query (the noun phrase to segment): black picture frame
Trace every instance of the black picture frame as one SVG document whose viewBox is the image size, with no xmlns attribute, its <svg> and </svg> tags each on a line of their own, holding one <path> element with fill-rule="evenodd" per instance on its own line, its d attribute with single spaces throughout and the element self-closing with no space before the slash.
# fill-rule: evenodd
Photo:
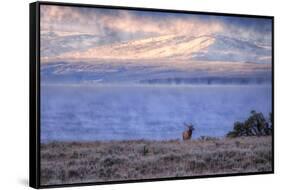
<svg viewBox="0 0 281 190">
<path fill-rule="evenodd" d="M 29 124 L 30 122 L 29 131 L 29 183 L 30 187 L 37 188 L 69 187 L 76 186 L 95 185 L 114 184 L 157 181 L 192 179 L 203 178 L 223 177 L 240 176 L 251 175 L 270 174 L 274 174 L 274 17 L 272 16 L 255 15 L 209 12 L 192 11 L 182 10 L 157 9 L 153 8 L 128 7 L 118 6 L 82 4 L 74 3 L 49 2 L 45 1 L 37 1 L 39 2 L 30 3 L 29 14 L 29 25 L 30 53 L 29 58 L 30 58 L 29 93 Z M 272 123 L 273 127 L 272 144 L 272 171 L 264 172 L 252 172 L 246 173 L 224 174 L 210 175 L 196 176 L 174 177 L 151 179 L 147 179 L 120 181 L 97 182 L 85 183 L 64 184 L 60 185 L 41 185 L 40 182 L 40 5 L 49 5 L 64 6 L 77 7 L 100 8 L 111 9 L 128 10 L 149 11 L 154 12 L 177 13 L 182 13 L 204 15 L 229 16 L 235 17 L 258 18 L 263 18 L 270 19 L 272 23 L 272 95 Z"/>
</svg>

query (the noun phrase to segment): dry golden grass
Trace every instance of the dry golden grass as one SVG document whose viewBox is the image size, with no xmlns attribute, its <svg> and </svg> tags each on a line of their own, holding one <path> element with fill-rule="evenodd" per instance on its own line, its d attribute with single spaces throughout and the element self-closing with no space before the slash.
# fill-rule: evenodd
<svg viewBox="0 0 281 190">
<path fill-rule="evenodd" d="M 70 143 L 62 142 L 54 142 L 41 145 L 41 185 L 68 184 L 75 183 L 108 181 L 173 177 L 202 175 L 232 173 L 241 173 L 271 171 L 272 161 L 272 146 L 271 137 L 243 137 L 245 138 L 222 139 L 217 139 L 209 138 L 185 142 L 177 140 L 163 141 L 148 141 L 144 140 L 126 141 L 96 142 L 85 142 L 81 143 L 75 142 Z"/>
</svg>

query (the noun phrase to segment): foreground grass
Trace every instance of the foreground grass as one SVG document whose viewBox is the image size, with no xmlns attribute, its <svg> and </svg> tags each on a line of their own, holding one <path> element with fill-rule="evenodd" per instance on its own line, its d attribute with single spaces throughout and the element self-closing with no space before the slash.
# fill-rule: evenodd
<svg viewBox="0 0 281 190">
<path fill-rule="evenodd" d="M 272 154 L 271 152 L 272 146 L 271 137 L 244 137 L 246 138 L 193 140 L 186 142 L 177 140 L 165 141 L 148 141 L 144 140 L 128 141 L 96 142 L 86 142 L 80 143 L 74 142 L 70 143 L 62 142 L 54 142 L 41 145 L 41 185 L 65 184 L 87 182 L 93 182 L 121 180 L 157 178 L 217 174 L 271 171 Z"/>
</svg>

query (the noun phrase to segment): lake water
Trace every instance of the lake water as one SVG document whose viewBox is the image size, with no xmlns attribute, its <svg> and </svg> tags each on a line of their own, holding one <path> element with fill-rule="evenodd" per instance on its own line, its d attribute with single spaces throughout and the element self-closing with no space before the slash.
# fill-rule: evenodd
<svg viewBox="0 0 281 190">
<path fill-rule="evenodd" d="M 160 85 L 156 86 L 118 86 L 114 85 L 84 86 L 45 86 L 41 85 L 41 138 L 42 142 L 50 141 L 54 140 L 59 141 L 79 141 L 112 140 L 149 139 L 159 140 L 162 139 L 181 139 L 181 135 L 184 129 L 184 122 L 193 124 L 195 128 L 193 138 L 204 136 L 212 136 L 221 137 L 231 130 L 235 121 L 242 121 L 248 117 L 251 110 L 255 110 L 259 112 L 263 112 L 267 118 L 272 109 L 271 100 L 271 87 L 264 85 L 221 85 L 167 86 Z"/>
</svg>

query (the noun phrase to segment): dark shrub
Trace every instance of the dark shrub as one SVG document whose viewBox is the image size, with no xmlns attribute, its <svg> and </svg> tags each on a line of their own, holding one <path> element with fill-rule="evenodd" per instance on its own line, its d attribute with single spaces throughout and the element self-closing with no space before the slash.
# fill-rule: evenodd
<svg viewBox="0 0 281 190">
<path fill-rule="evenodd" d="M 145 145 L 143 148 L 143 156 L 146 156 L 149 152 L 148 147 Z"/>
<path fill-rule="evenodd" d="M 271 135 L 272 133 L 272 126 L 271 122 L 272 118 L 271 113 L 269 117 L 269 122 L 266 120 L 262 113 L 258 113 L 255 111 L 251 111 L 251 113 L 250 117 L 243 122 L 235 122 L 234 125 L 233 130 L 228 133 L 227 136 L 227 137 L 231 137 L 250 136 L 262 136 Z"/>
</svg>

